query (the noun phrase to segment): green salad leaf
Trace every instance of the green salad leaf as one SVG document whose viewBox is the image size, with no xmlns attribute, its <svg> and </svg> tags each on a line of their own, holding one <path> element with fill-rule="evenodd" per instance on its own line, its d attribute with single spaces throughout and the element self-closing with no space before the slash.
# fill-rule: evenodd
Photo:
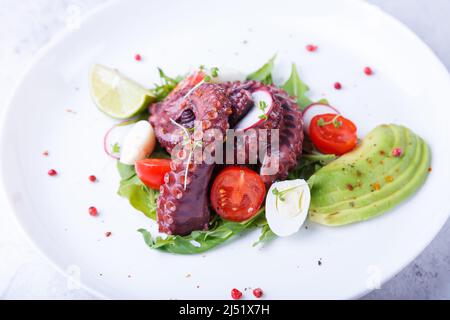
<svg viewBox="0 0 450 320">
<path fill-rule="evenodd" d="M 174 78 L 167 76 L 161 68 L 158 68 L 160 79 L 161 77 L 161 83 L 159 84 L 155 84 L 154 88 L 150 90 L 154 95 L 155 96 L 157 101 L 161 101 L 165 99 L 169 94 L 177 85 L 184 77 L 182 76 L 178 76 Z"/>
<path fill-rule="evenodd" d="M 309 87 L 300 79 L 296 65 L 293 62 L 292 66 L 290 78 L 286 82 L 286 83 L 282 85 L 282 89 L 283 89 L 290 95 L 296 98 L 299 106 L 301 110 L 304 110 L 305 108 L 313 103 L 307 96 L 306 94 L 309 90 Z"/>
<path fill-rule="evenodd" d="M 301 179 L 308 180 L 314 173 L 334 160 L 338 157 L 334 155 L 318 154 L 306 154 L 301 156 L 301 157 L 296 168 L 289 172 L 288 179 L 290 180 L 297 179 Z"/>
<path fill-rule="evenodd" d="M 254 217 L 244 222 L 235 222 L 223 220 L 220 216 L 216 215 L 210 223 L 208 231 L 195 231 L 186 236 L 172 235 L 154 238 L 150 232 L 144 229 L 137 230 L 142 234 L 145 243 L 152 249 L 175 254 L 196 254 L 205 252 L 218 246 L 246 231 L 256 228 L 261 228 L 261 233 L 258 240 L 253 246 L 266 243 L 276 238 L 269 226 L 265 217 L 265 211 L 264 206 Z M 151 219 L 156 220 L 157 200 L 160 192 L 148 188 L 141 182 L 137 175 L 134 167 L 117 162 L 117 166 L 121 179 L 118 194 L 127 199 L 131 205 Z M 318 170 L 335 159 L 334 155 L 308 154 L 302 156 L 297 166 L 289 174 L 288 179 L 308 179 Z M 302 110 L 313 102 L 306 95 L 309 90 L 308 86 L 300 80 L 296 65 L 293 63 L 290 77 L 282 87 L 290 95 L 296 97 L 297 102 Z M 166 75 L 162 70 L 158 68 L 162 83 L 156 84 L 152 91 L 159 101 L 163 101 L 184 77 L 178 77 L 172 78 Z M 259 69 L 247 76 L 247 80 L 256 80 L 268 85 L 273 84 L 272 75 L 276 54 L 270 60 Z M 158 143 L 152 154 L 152 158 L 170 158 L 170 156 Z M 120 147 L 117 143 L 113 149 L 118 152 Z M 214 77 L 219 69 L 214 68 L 212 73 Z M 147 118 L 148 114 L 143 112 L 142 117 Z M 325 99 L 321 103 L 328 103 Z M 312 148 L 309 152 L 313 153 Z"/>
<path fill-rule="evenodd" d="M 247 76 L 247 80 L 255 80 L 263 83 L 267 85 L 273 84 L 272 72 L 274 67 L 274 63 L 276 58 L 275 54 L 269 61 L 256 71 L 252 73 Z"/>
<path fill-rule="evenodd" d="M 210 224 L 210 229 L 206 231 L 193 231 L 189 236 L 168 236 L 165 238 L 159 237 L 153 239 L 150 232 L 144 229 L 140 229 L 138 230 L 143 236 L 146 243 L 150 248 L 165 252 L 177 254 L 196 254 L 205 252 L 227 241 L 241 233 L 247 230 L 260 226 L 265 219 L 263 208 L 257 215 L 244 222 L 239 222 L 225 221 L 217 215 Z"/>
<path fill-rule="evenodd" d="M 260 237 L 259 237 L 258 241 L 253 244 L 253 246 L 256 246 L 261 244 L 265 244 L 273 240 L 277 237 L 270 228 L 266 220 L 263 225 L 262 225 Z"/>
<path fill-rule="evenodd" d="M 157 200 L 159 193 L 158 191 L 147 188 L 141 181 L 136 174 L 134 167 L 135 166 L 125 165 L 118 161 L 117 166 L 121 179 L 118 194 L 123 197 L 128 199 L 129 203 L 136 209 L 144 214 L 151 219 L 156 220 L 156 216 Z"/>
<path fill-rule="evenodd" d="M 171 155 L 158 143 L 157 143 L 154 150 L 153 151 L 151 155 L 151 158 L 164 159 L 170 159 L 171 157 Z"/>
</svg>

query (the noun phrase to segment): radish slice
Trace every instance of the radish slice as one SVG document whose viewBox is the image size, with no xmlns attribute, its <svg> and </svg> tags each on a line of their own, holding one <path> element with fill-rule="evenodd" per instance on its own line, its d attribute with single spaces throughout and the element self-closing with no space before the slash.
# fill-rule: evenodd
<svg viewBox="0 0 450 320">
<path fill-rule="evenodd" d="M 243 119 L 239 121 L 235 128 L 237 130 L 244 130 L 249 129 L 267 120 L 269 115 L 272 108 L 273 101 L 272 96 L 268 91 L 264 90 L 257 90 L 251 94 L 254 105 Z"/>
<path fill-rule="evenodd" d="M 306 108 L 303 112 L 304 130 L 306 134 L 309 134 L 309 130 L 310 124 L 313 118 L 318 115 L 327 114 L 340 114 L 340 112 L 335 108 L 331 106 L 324 104 L 317 103 L 311 105 Z"/>
<path fill-rule="evenodd" d="M 124 120 L 112 126 L 105 134 L 103 140 L 103 145 L 105 153 L 112 158 L 119 161 L 120 157 L 119 156 L 113 153 L 110 149 L 110 135 L 117 129 L 121 127 L 127 126 L 135 123 L 139 120 L 138 116 L 128 119 Z"/>
</svg>

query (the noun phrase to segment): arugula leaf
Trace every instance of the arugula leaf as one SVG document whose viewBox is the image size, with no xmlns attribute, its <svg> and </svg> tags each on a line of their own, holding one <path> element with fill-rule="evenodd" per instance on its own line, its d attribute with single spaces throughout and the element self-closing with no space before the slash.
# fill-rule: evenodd
<svg viewBox="0 0 450 320">
<path fill-rule="evenodd" d="M 309 91 L 309 87 L 305 83 L 301 81 L 295 63 L 293 63 L 290 77 L 287 81 L 282 87 L 290 96 L 296 97 L 298 105 L 299 105 L 301 110 L 304 110 L 305 108 L 313 103 L 305 94 Z"/>
<path fill-rule="evenodd" d="M 276 58 L 275 54 L 270 60 L 259 69 L 256 71 L 252 73 L 247 76 L 247 80 L 255 80 L 267 85 L 273 84 L 272 72 L 274 67 L 274 63 Z"/>
<path fill-rule="evenodd" d="M 334 155 L 318 154 L 312 154 L 310 155 L 302 155 L 298 163 L 297 167 L 292 170 L 288 175 L 288 179 L 302 179 L 307 180 L 317 171 L 331 162 L 338 158 Z"/>
<path fill-rule="evenodd" d="M 261 234 L 258 240 L 258 241 L 253 244 L 254 247 L 258 245 L 267 243 L 271 241 L 277 237 L 270 228 L 267 222 L 267 220 L 262 227 L 261 232 Z"/>
<path fill-rule="evenodd" d="M 177 78 L 172 78 L 166 75 L 162 69 L 158 68 L 159 73 L 161 80 L 161 84 L 155 84 L 155 88 L 151 89 L 152 94 L 155 96 L 157 101 L 161 101 L 165 99 L 169 94 L 177 85 L 184 77 L 180 76 L 175 77 Z"/>
<path fill-rule="evenodd" d="M 124 165 L 118 161 L 117 166 L 121 179 L 118 194 L 123 197 L 128 199 L 130 204 L 136 209 L 140 211 L 150 218 L 156 221 L 156 216 L 157 200 L 159 193 L 158 191 L 147 188 L 141 181 L 136 174 L 134 166 Z"/>
<path fill-rule="evenodd" d="M 166 238 L 158 237 L 154 240 L 149 231 L 142 229 L 137 230 L 143 235 L 145 243 L 151 248 L 166 252 L 177 254 L 196 254 L 205 252 L 223 243 L 241 233 L 252 228 L 259 226 L 261 223 L 261 219 L 264 219 L 263 208 L 259 213 L 249 220 L 244 222 L 236 222 L 226 221 L 217 216 L 212 222 L 210 226 L 210 230 L 204 231 L 195 231 L 187 236 L 167 236 Z"/>
</svg>

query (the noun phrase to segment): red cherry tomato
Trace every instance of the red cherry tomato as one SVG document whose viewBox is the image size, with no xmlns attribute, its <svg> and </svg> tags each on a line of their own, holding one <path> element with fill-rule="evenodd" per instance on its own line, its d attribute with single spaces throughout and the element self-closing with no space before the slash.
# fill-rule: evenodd
<svg viewBox="0 0 450 320">
<path fill-rule="evenodd" d="M 180 82 L 178 84 L 174 90 L 174 92 L 183 88 L 187 86 L 193 87 L 194 86 L 201 82 L 205 77 L 205 73 L 202 71 L 196 71 L 188 76 Z"/>
<path fill-rule="evenodd" d="M 201 82 L 205 77 L 205 73 L 202 71 L 197 71 L 186 78 L 186 81 L 190 84 L 188 85 L 194 86 Z"/>
<path fill-rule="evenodd" d="M 164 177 L 166 173 L 171 171 L 170 166 L 170 159 L 145 159 L 143 160 L 136 161 L 135 165 L 135 169 L 138 176 L 143 183 L 149 188 L 159 190 L 160 186 L 164 183 Z"/>
<path fill-rule="evenodd" d="M 260 208 L 264 199 L 266 191 L 265 184 L 259 175 L 255 172 L 244 167 L 234 166 L 230 166 L 221 171 L 214 181 L 212 186 L 210 195 L 213 208 L 223 219 L 239 222 L 247 220 L 254 216 Z"/>
<path fill-rule="evenodd" d="M 316 147 L 321 153 L 330 154 L 342 155 L 354 149 L 357 144 L 357 128 L 353 123 L 353 122 L 339 115 L 333 114 L 316 115 L 311 121 L 309 132 L 309 136 Z"/>
</svg>

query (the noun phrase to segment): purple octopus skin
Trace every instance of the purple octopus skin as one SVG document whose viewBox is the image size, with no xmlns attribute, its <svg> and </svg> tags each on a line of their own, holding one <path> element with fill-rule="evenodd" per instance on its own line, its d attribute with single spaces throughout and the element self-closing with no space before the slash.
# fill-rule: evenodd
<svg viewBox="0 0 450 320">
<path fill-rule="evenodd" d="M 179 235 L 186 235 L 195 230 L 206 230 L 210 219 L 208 187 L 215 164 L 196 164 L 183 158 L 172 157 L 171 166 L 171 171 L 164 176 L 164 183 L 161 187 L 157 205 L 157 215 L 160 232 Z M 200 126 L 203 131 L 210 129 L 218 129 L 224 135 L 229 126 L 228 119 L 232 111 L 230 102 L 223 86 L 216 84 L 204 83 L 196 87 L 191 87 L 186 94 L 182 87 L 181 92 L 176 91 L 164 102 L 151 106 L 152 114 L 150 120 L 154 127 L 157 138 L 167 151 L 171 152 L 177 143 L 181 142 L 186 132 L 170 120 L 171 119 L 186 127 L 192 125 L 195 133 Z M 203 142 L 201 149 L 208 148 L 208 152 L 214 152 L 214 143 Z"/>
<path fill-rule="evenodd" d="M 206 83 L 196 86 L 185 79 L 163 102 L 155 103 L 150 106 L 150 121 L 154 127 L 157 138 L 161 145 L 171 154 L 175 147 L 185 139 L 186 132 L 182 127 L 191 129 L 200 124 L 203 130 L 211 128 L 218 129 L 224 134 L 227 129 L 236 125 L 248 112 L 254 105 L 252 98 L 252 93 L 259 90 L 266 90 L 271 96 L 273 102 L 267 119 L 256 124 L 251 128 L 258 129 L 280 129 L 279 157 L 270 154 L 270 144 L 263 147 L 267 150 L 266 154 L 262 159 L 258 159 L 258 166 L 263 180 L 268 187 L 275 181 L 286 178 L 289 170 L 296 166 L 298 158 L 302 152 L 303 132 L 303 126 L 302 115 L 294 99 L 290 97 L 286 92 L 274 86 L 266 86 L 256 81 L 230 82 L 223 84 L 214 84 Z M 171 165 L 171 171 L 164 177 L 164 183 L 161 187 L 157 211 L 159 230 L 167 234 L 186 235 L 195 230 L 203 230 L 208 228 L 210 218 L 209 205 L 209 194 L 208 190 L 214 170 L 214 164 L 203 163 L 199 164 L 189 163 L 182 159 L 173 158 Z M 275 159 L 279 159 L 279 171 L 275 174 L 265 174 L 266 169 Z M 202 149 L 213 146 L 203 143 Z"/>
<path fill-rule="evenodd" d="M 189 85 L 186 81 L 179 84 L 169 95 L 164 101 L 156 103 L 150 105 L 149 110 L 151 115 L 149 119 L 150 122 L 154 128 L 156 137 L 161 145 L 163 147 L 170 153 L 175 146 L 183 140 L 183 133 L 181 129 L 174 124 L 171 119 L 176 121 L 186 117 L 187 115 L 183 113 L 184 109 L 180 109 L 179 105 L 184 96 L 193 88 L 193 85 Z"/>
<path fill-rule="evenodd" d="M 279 160 L 279 169 L 277 173 L 271 175 L 265 174 L 266 168 L 270 167 L 270 163 L 273 159 L 270 154 L 263 159 L 260 171 L 260 174 L 265 184 L 269 186 L 274 182 L 278 180 L 284 180 L 287 178 L 289 171 L 297 166 L 298 160 L 302 152 L 302 147 L 304 138 L 303 127 L 304 124 L 302 114 L 295 100 L 289 97 L 287 93 L 275 87 L 274 91 L 274 95 L 278 98 L 282 105 L 282 119 L 280 124 L 279 139 L 279 154 L 277 155 Z"/>
<path fill-rule="evenodd" d="M 258 159 L 260 166 L 260 175 L 268 188 L 274 181 L 286 179 L 288 172 L 296 166 L 298 159 L 302 152 L 302 144 L 304 139 L 302 114 L 298 107 L 297 103 L 283 90 L 272 85 L 268 86 L 256 81 L 252 81 L 238 82 L 230 82 L 223 84 L 227 89 L 227 93 L 231 98 L 233 113 L 231 119 L 241 120 L 253 105 L 251 98 L 251 93 L 260 90 L 264 90 L 270 94 L 272 98 L 273 104 L 268 115 L 268 119 L 259 123 L 252 127 L 252 129 L 280 129 L 279 134 L 279 153 L 271 155 L 270 135 L 267 140 L 270 143 L 265 146 L 258 145 L 258 147 L 266 148 L 266 156 L 262 159 Z M 268 170 L 274 161 L 278 161 L 279 169 L 276 174 L 267 174 Z M 244 148 L 235 148 L 236 153 L 240 149 L 248 152 L 249 148 L 247 144 Z M 236 97 L 239 99 L 232 99 Z"/>
<path fill-rule="evenodd" d="M 254 105 L 251 95 L 251 93 L 248 89 L 251 85 L 250 81 L 244 84 L 238 81 L 236 82 L 228 82 L 224 84 L 225 89 L 226 87 L 226 92 L 232 104 L 232 109 L 233 111 L 229 118 L 230 127 L 234 127 L 248 112 Z"/>
</svg>

